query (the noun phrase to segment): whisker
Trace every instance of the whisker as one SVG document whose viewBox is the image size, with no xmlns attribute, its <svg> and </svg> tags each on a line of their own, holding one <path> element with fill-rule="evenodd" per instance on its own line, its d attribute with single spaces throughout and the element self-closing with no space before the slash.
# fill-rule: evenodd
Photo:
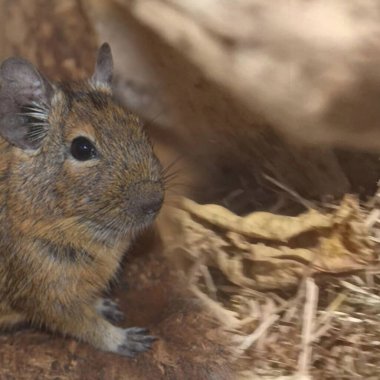
<svg viewBox="0 0 380 380">
<path fill-rule="evenodd" d="M 174 175 L 168 178 L 163 178 L 164 187 L 165 186 L 170 186 L 173 182 L 173 181 L 178 179 L 178 175 Z"/>
<path fill-rule="evenodd" d="M 176 170 L 173 170 L 170 172 L 163 173 L 163 178 L 171 178 L 169 177 L 174 176 L 181 172 L 181 168 L 177 168 Z"/>
<path fill-rule="evenodd" d="M 178 162 L 184 158 L 184 155 L 182 154 L 174 158 L 169 164 L 165 166 L 161 173 L 162 175 L 166 175 L 170 169 L 172 169 Z"/>
<path fill-rule="evenodd" d="M 161 110 L 156 114 L 152 117 L 147 118 L 145 121 L 145 122 L 147 125 L 152 124 L 162 115 L 165 113 L 165 109 L 164 108 Z"/>
<path fill-rule="evenodd" d="M 24 112 L 19 114 L 19 115 L 25 116 L 36 119 L 36 120 L 47 121 L 48 119 L 48 115 L 41 112 Z"/>
</svg>

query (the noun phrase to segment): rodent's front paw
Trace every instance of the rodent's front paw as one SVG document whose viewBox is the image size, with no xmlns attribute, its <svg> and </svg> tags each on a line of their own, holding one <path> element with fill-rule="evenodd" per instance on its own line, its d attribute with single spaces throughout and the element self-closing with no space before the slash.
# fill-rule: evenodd
<svg viewBox="0 0 380 380">
<path fill-rule="evenodd" d="M 150 349 L 153 342 L 158 339 L 153 336 L 147 335 L 148 330 L 144 328 L 132 327 L 133 328 L 128 328 L 124 330 L 125 336 L 124 342 L 117 347 L 117 353 L 130 357 L 135 357 L 139 353 L 144 352 Z"/>
<path fill-rule="evenodd" d="M 95 307 L 99 314 L 103 315 L 107 320 L 114 323 L 118 323 L 124 320 L 124 316 L 123 312 L 119 309 L 119 307 L 117 303 L 108 298 L 100 298 L 97 302 Z"/>
</svg>

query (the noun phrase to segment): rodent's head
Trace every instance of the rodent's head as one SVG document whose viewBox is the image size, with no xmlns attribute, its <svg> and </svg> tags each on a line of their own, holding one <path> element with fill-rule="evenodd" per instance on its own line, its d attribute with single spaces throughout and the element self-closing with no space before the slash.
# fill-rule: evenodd
<svg viewBox="0 0 380 380">
<path fill-rule="evenodd" d="M 104 236 L 114 233 L 124 233 L 151 223 L 161 207 L 164 195 L 162 168 L 143 129 L 138 117 L 116 104 L 111 94 L 112 57 L 109 45 L 104 43 L 99 50 L 94 74 L 89 82 L 66 85 L 52 85 L 26 60 L 19 58 L 10 58 L 3 62 L 0 68 L 0 135 L 15 147 L 12 162 L 10 184 L 16 200 L 26 212 L 35 213 L 37 218 L 50 217 L 70 218 L 87 225 L 97 234 Z"/>
</svg>

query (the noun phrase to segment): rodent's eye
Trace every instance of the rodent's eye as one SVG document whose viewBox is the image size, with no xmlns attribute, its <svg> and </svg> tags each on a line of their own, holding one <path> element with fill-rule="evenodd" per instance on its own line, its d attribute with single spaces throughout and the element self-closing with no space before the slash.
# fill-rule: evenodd
<svg viewBox="0 0 380 380">
<path fill-rule="evenodd" d="M 72 156 L 77 160 L 81 161 L 85 161 L 96 157 L 97 156 L 97 152 L 95 147 L 94 146 L 91 141 L 86 138 L 81 136 L 76 138 L 72 141 L 70 151 Z"/>
</svg>

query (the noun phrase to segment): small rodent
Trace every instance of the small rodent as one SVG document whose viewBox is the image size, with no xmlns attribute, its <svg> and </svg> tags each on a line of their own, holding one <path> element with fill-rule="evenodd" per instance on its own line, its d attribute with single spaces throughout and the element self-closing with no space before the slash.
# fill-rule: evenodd
<svg viewBox="0 0 380 380">
<path fill-rule="evenodd" d="M 122 315 L 116 304 L 110 300 L 101 298 L 103 292 L 118 270 L 122 257 L 136 233 L 152 222 L 162 205 L 164 197 L 163 171 L 138 117 L 119 106 L 112 98 L 111 85 L 113 62 L 110 46 L 105 42 L 99 49 L 94 74 L 89 81 L 66 84 L 52 84 L 27 61 L 21 58 L 8 58 L 1 64 L 0 73 L 0 328 L 6 328 L 25 322 L 80 339 L 100 349 L 128 356 L 147 350 L 155 339 L 143 328 L 118 328 L 107 320 L 119 321 Z"/>
</svg>

